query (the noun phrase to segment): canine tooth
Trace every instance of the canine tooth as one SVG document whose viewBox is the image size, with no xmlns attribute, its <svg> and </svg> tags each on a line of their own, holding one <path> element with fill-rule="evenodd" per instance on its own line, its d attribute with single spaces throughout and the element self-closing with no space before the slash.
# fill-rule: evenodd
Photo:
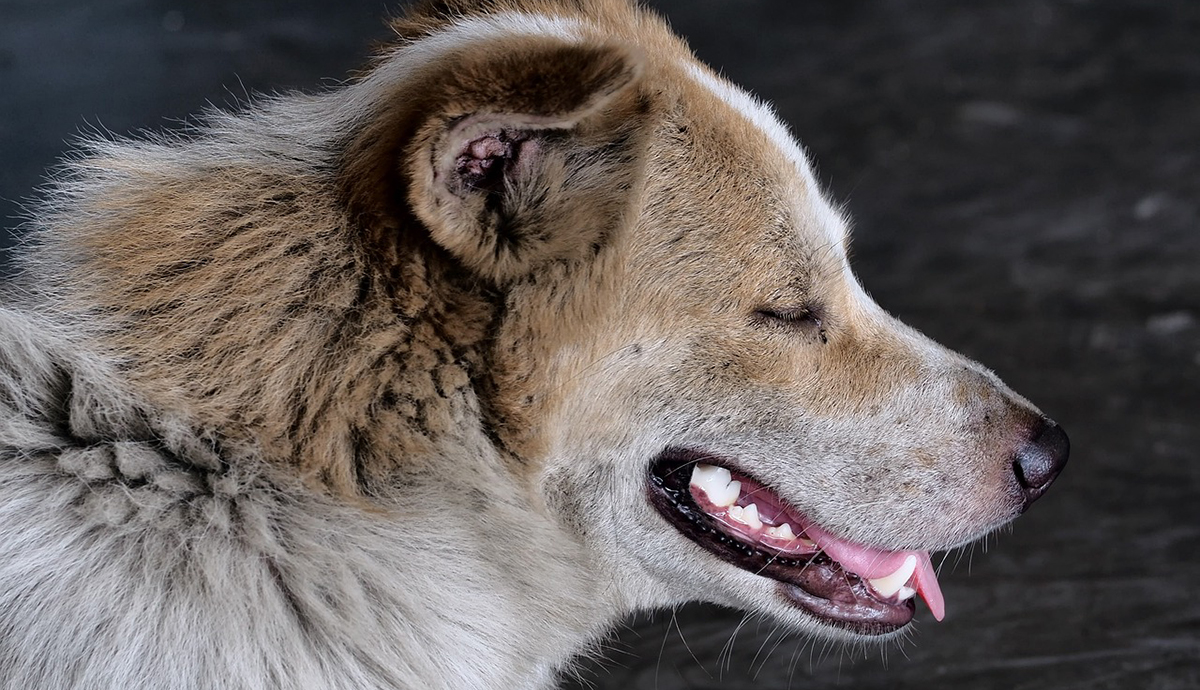
<svg viewBox="0 0 1200 690">
<path fill-rule="evenodd" d="M 740 481 L 732 481 L 725 485 L 723 490 L 718 491 L 716 495 L 710 494 L 710 498 L 716 506 L 727 507 L 732 505 L 736 502 L 740 495 L 741 484 Z"/>
<path fill-rule="evenodd" d="M 898 600 L 905 601 L 916 595 L 916 590 L 907 586 L 902 586 L 897 593 Z"/>
<path fill-rule="evenodd" d="M 728 483 L 731 478 L 730 472 L 726 469 L 721 467 L 699 463 L 694 466 L 691 482 L 702 486 L 706 484 L 715 483 L 714 479 L 723 485 Z"/>
<path fill-rule="evenodd" d="M 728 469 L 704 464 L 698 464 L 694 466 L 690 483 L 700 489 L 714 505 L 721 507 L 733 506 L 740 494 L 741 483 L 737 481 L 731 481 L 731 475 Z"/>
<path fill-rule="evenodd" d="M 916 556 L 908 555 L 898 569 L 889 575 L 879 578 L 869 580 L 871 586 L 881 595 L 885 597 L 891 597 L 902 589 L 912 576 L 917 564 Z"/>
</svg>

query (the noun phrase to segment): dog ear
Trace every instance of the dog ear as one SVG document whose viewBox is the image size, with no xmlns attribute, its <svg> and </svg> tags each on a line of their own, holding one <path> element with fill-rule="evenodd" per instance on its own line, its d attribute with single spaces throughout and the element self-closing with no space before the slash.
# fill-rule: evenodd
<svg viewBox="0 0 1200 690">
<path fill-rule="evenodd" d="M 405 210 L 421 222 L 431 239 L 474 273 L 500 284 L 514 280 L 547 262 L 582 258 L 598 250 L 612 231 L 621 224 L 639 176 L 646 106 L 634 87 L 641 73 L 642 59 L 639 51 L 623 45 L 570 43 L 558 38 L 528 35 L 495 40 L 444 56 L 422 81 L 419 99 L 407 99 L 409 124 L 404 126 L 402 117 L 376 124 L 376 130 L 409 130 L 408 140 L 397 147 L 399 184 L 391 187 L 378 175 L 355 175 L 359 183 L 378 184 L 405 197 Z M 381 133 L 366 139 L 379 145 L 387 138 Z M 378 160 L 377 154 L 360 157 L 363 161 Z M 421 104 L 414 115 L 414 100 Z"/>
</svg>

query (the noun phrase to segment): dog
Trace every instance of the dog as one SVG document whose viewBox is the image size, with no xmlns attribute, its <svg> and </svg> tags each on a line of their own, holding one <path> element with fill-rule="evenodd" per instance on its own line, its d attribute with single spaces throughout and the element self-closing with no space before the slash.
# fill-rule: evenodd
<svg viewBox="0 0 1200 690">
<path fill-rule="evenodd" d="M 232 113 L 212 112 L 189 132 L 84 142 L 31 213 L 19 282 L 0 314 L 0 688 L 122 689 L 548 688 L 628 613 L 704 600 L 771 617 L 802 633 L 844 640 L 889 639 L 908 627 L 920 597 L 940 620 L 945 608 L 929 553 L 966 544 L 1009 522 L 1043 494 L 1068 459 L 1065 432 L 981 365 L 941 347 L 888 315 L 868 297 L 848 266 L 846 221 L 820 190 L 805 155 L 770 109 L 699 62 L 657 15 L 626 0 L 442 0 L 418 5 L 393 22 L 397 40 L 351 83 L 321 93 L 264 98 Z"/>
</svg>

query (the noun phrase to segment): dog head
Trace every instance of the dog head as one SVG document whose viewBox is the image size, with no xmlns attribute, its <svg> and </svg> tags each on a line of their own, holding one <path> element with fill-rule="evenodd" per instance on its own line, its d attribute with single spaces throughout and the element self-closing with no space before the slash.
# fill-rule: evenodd
<svg viewBox="0 0 1200 690">
<path fill-rule="evenodd" d="M 379 233 L 413 222 L 477 287 L 503 305 L 481 359 L 480 407 L 491 439 L 515 461 L 537 501 L 606 564 L 631 608 L 701 599 L 770 614 L 805 630 L 854 636 L 887 634 L 909 623 L 919 593 L 940 619 L 943 605 L 928 553 L 967 543 L 1014 518 L 1045 490 L 1066 461 L 1067 441 L 1061 430 L 985 368 L 932 342 L 882 311 L 859 284 L 847 263 L 847 223 L 820 191 L 804 153 L 768 108 L 701 65 L 660 20 L 619 2 L 508 5 L 455 3 L 399 23 L 410 43 L 375 68 L 365 83 L 407 75 L 404 93 L 374 105 L 374 117 L 347 146 L 345 176 L 350 201 Z"/>
</svg>

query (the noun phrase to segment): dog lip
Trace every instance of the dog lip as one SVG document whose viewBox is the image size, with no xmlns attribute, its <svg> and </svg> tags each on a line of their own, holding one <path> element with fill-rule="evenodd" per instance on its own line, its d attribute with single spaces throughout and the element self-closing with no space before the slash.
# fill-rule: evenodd
<svg viewBox="0 0 1200 690">
<path fill-rule="evenodd" d="M 779 582 L 781 596 L 823 622 L 864 636 L 877 636 L 893 632 L 909 623 L 916 611 L 913 598 L 897 602 L 881 600 L 859 575 L 846 569 L 824 553 L 801 555 L 778 552 L 739 539 L 698 505 L 689 488 L 691 469 L 697 463 L 713 464 L 717 462 L 710 454 L 679 448 L 669 448 L 657 456 L 651 465 L 648 486 L 649 499 L 659 512 L 682 534 L 732 565 Z"/>
</svg>

